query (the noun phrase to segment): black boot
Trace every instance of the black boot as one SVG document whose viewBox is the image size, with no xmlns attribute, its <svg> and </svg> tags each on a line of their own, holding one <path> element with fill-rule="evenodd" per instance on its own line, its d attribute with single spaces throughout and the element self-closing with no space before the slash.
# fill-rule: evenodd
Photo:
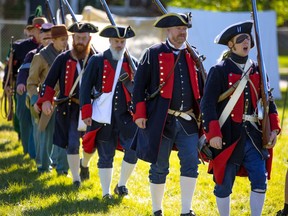
<svg viewBox="0 0 288 216">
<path fill-rule="evenodd" d="M 80 159 L 80 175 L 81 181 L 88 180 L 90 177 L 89 167 L 83 167 L 82 164 L 82 159 Z"/>
<path fill-rule="evenodd" d="M 181 214 L 179 215 L 182 216 L 196 216 L 195 212 L 192 210 L 191 209 L 189 213 Z"/>
<path fill-rule="evenodd" d="M 153 216 L 163 216 L 162 211 L 163 210 L 159 210 L 155 212 L 154 211 Z"/>
</svg>

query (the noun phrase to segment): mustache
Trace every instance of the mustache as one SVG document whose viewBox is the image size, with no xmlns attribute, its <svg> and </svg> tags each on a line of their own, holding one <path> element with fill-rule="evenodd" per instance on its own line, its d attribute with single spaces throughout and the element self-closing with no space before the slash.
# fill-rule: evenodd
<svg viewBox="0 0 288 216">
<path fill-rule="evenodd" d="M 85 45 L 81 43 L 75 44 L 77 46 L 83 46 L 84 48 Z"/>
</svg>

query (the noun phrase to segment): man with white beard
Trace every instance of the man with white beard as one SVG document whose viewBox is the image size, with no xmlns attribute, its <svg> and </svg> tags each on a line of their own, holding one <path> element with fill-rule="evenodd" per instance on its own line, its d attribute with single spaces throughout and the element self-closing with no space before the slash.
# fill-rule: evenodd
<svg viewBox="0 0 288 216">
<path fill-rule="evenodd" d="M 103 53 L 92 56 L 83 75 L 82 82 L 86 84 L 80 89 L 80 103 L 83 120 L 88 127 L 83 139 L 83 157 L 80 164 L 81 168 L 80 176 L 82 180 L 89 178 L 89 162 L 93 154 L 97 148 L 99 157 L 98 163 L 99 173 L 102 190 L 103 199 L 111 199 L 110 186 L 112 178 L 113 168 L 113 160 L 116 149 L 122 149 L 124 153 L 119 182 L 114 189 L 114 193 L 120 196 L 128 195 L 128 191 L 126 184 L 136 164 L 137 160 L 136 153 L 130 149 L 130 144 L 137 126 L 133 123 L 131 114 L 129 110 L 133 86 L 132 82 L 134 74 L 131 68 L 130 62 L 124 54 L 127 39 L 135 36 L 133 29 L 129 26 L 128 28 L 108 25 L 98 35 L 109 38 L 110 48 Z M 94 99 L 91 104 L 91 91 L 94 92 Z M 134 59 L 131 60 L 136 63 Z"/>
</svg>

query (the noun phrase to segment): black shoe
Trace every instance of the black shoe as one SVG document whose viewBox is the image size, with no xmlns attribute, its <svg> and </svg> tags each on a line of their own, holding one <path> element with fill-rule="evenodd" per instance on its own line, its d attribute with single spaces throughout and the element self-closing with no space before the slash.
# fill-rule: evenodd
<svg viewBox="0 0 288 216">
<path fill-rule="evenodd" d="M 283 210 L 280 210 L 278 211 L 276 216 L 287 216 L 287 214 L 285 214 L 284 215 Z"/>
<path fill-rule="evenodd" d="M 179 215 L 182 216 L 196 216 L 195 212 L 192 210 L 191 209 L 189 213 L 181 214 Z"/>
<path fill-rule="evenodd" d="M 112 199 L 112 195 L 108 194 L 105 195 L 101 198 L 104 200 L 111 200 Z"/>
<path fill-rule="evenodd" d="M 57 171 L 57 176 L 66 176 L 67 178 L 68 174 L 68 171 Z"/>
<path fill-rule="evenodd" d="M 74 181 L 73 184 L 74 187 L 79 188 L 80 188 L 81 184 L 81 182 L 79 181 Z"/>
<path fill-rule="evenodd" d="M 162 211 L 163 210 L 159 210 L 155 212 L 154 211 L 153 216 L 163 216 Z"/>
<path fill-rule="evenodd" d="M 47 173 L 51 173 L 52 169 L 51 167 L 46 168 L 38 167 L 37 170 L 38 173 L 41 174 Z"/>
<path fill-rule="evenodd" d="M 124 196 L 128 195 L 128 188 L 127 190 L 126 186 L 122 186 L 118 187 L 118 183 L 114 189 L 114 193 L 120 196 Z"/>
<path fill-rule="evenodd" d="M 82 158 L 80 161 L 80 175 L 81 181 L 84 181 L 89 179 L 90 177 L 89 167 L 83 167 L 82 164 Z"/>
</svg>

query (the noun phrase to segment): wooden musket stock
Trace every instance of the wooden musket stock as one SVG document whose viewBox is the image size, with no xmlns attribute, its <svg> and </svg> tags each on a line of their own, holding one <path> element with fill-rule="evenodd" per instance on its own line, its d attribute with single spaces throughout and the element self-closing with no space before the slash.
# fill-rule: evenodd
<svg viewBox="0 0 288 216">
<path fill-rule="evenodd" d="M 261 78 L 261 83 L 260 87 L 261 91 L 261 96 L 264 109 L 263 112 L 264 114 L 262 122 L 262 138 L 263 146 L 265 147 L 270 144 L 269 139 L 271 131 L 269 117 L 269 94 L 267 82 L 267 75 L 265 67 L 264 62 L 261 45 L 260 35 L 258 19 L 256 0 L 252 0 L 252 4 L 253 14 L 252 12 L 254 23 L 255 37 L 257 48 L 257 59 L 259 67 L 259 71 Z"/>
</svg>

